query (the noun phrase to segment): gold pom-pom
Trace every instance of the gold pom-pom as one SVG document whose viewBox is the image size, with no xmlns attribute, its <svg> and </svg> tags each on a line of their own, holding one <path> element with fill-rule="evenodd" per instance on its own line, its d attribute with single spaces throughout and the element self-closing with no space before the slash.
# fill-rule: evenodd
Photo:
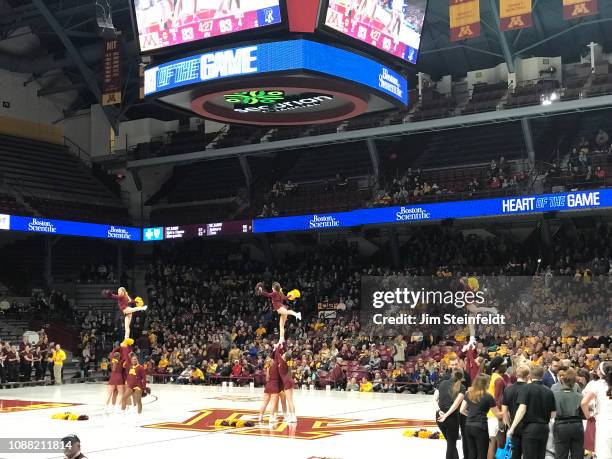
<svg viewBox="0 0 612 459">
<path fill-rule="evenodd" d="M 78 420 L 79 416 L 79 415 L 74 413 L 70 413 L 67 420 L 74 421 Z"/>
<path fill-rule="evenodd" d="M 241 428 L 245 427 L 245 421 L 241 420 L 237 421 L 235 425 L 237 428 Z"/>
<path fill-rule="evenodd" d="M 415 431 L 412 429 L 408 429 L 403 432 L 403 436 L 410 437 L 414 437 L 415 435 Z"/>
<path fill-rule="evenodd" d="M 431 434 L 429 431 L 425 430 L 420 430 L 418 433 L 418 437 L 423 439 L 427 439 L 429 438 Z"/>
<path fill-rule="evenodd" d="M 218 427 L 222 426 L 222 424 L 224 420 L 222 419 L 217 419 L 214 424 L 217 428 Z"/>
</svg>

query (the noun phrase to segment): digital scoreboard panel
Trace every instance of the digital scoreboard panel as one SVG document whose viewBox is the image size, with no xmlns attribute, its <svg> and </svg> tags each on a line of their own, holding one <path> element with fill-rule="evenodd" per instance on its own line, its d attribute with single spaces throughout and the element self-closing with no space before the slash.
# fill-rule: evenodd
<svg viewBox="0 0 612 459">
<path fill-rule="evenodd" d="M 159 227 L 144 228 L 142 240 L 145 242 L 182 239 L 191 239 L 203 237 L 235 235 L 252 233 L 252 220 L 245 220 L 243 221 L 235 221 L 187 225 Z"/>
<path fill-rule="evenodd" d="M 141 52 L 149 52 L 239 32 L 249 31 L 280 24 L 283 20 L 281 10 L 280 0 L 132 0 Z"/>
<path fill-rule="evenodd" d="M 345 35 L 370 45 L 381 51 L 413 64 L 417 63 L 428 0 L 323 0 L 327 2 L 323 10 L 324 17 L 323 22 L 325 26 Z"/>
</svg>

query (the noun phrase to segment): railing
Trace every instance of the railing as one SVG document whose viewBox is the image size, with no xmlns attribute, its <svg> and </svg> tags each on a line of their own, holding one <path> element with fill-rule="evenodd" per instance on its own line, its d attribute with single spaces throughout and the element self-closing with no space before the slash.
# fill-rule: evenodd
<svg viewBox="0 0 612 459">
<path fill-rule="evenodd" d="M 87 152 L 71 139 L 63 135 L 63 144 L 74 154 L 89 167 L 93 166 L 92 165 L 92 161 L 91 156 Z"/>
</svg>

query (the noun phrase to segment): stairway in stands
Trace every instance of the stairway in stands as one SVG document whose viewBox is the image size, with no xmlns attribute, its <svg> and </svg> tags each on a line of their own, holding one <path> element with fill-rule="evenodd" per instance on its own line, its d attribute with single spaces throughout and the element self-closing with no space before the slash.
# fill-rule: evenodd
<svg viewBox="0 0 612 459">
<path fill-rule="evenodd" d="M 101 295 L 101 291 L 104 289 L 109 289 L 116 291 L 119 285 L 99 284 L 77 284 L 76 291 L 75 306 L 79 313 L 86 314 L 89 309 L 93 309 L 96 313 L 101 312 L 104 314 L 111 314 L 111 318 L 117 310 L 116 304 L 115 300 L 106 298 Z"/>
<path fill-rule="evenodd" d="M 18 344 L 21 342 L 23 334 L 28 331 L 28 327 L 29 321 L 23 318 L 7 318 L 3 316 L 0 316 L 0 339 L 9 341 L 13 344 Z"/>
</svg>

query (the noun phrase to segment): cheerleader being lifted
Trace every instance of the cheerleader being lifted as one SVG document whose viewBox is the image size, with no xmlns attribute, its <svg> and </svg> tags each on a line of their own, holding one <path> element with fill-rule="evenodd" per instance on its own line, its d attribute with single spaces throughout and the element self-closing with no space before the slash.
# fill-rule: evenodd
<svg viewBox="0 0 612 459">
<path fill-rule="evenodd" d="M 272 292 L 265 292 L 262 281 L 255 286 L 255 294 L 259 296 L 264 296 L 270 299 L 273 309 L 280 315 L 279 325 L 280 337 L 279 344 L 285 342 L 285 326 L 288 316 L 294 316 L 297 320 L 301 320 L 301 313 L 288 309 L 287 305 L 284 304 L 284 301 L 293 301 L 301 296 L 300 292 L 295 289 L 284 295 L 280 283 L 276 282 L 272 283 Z"/>
</svg>

